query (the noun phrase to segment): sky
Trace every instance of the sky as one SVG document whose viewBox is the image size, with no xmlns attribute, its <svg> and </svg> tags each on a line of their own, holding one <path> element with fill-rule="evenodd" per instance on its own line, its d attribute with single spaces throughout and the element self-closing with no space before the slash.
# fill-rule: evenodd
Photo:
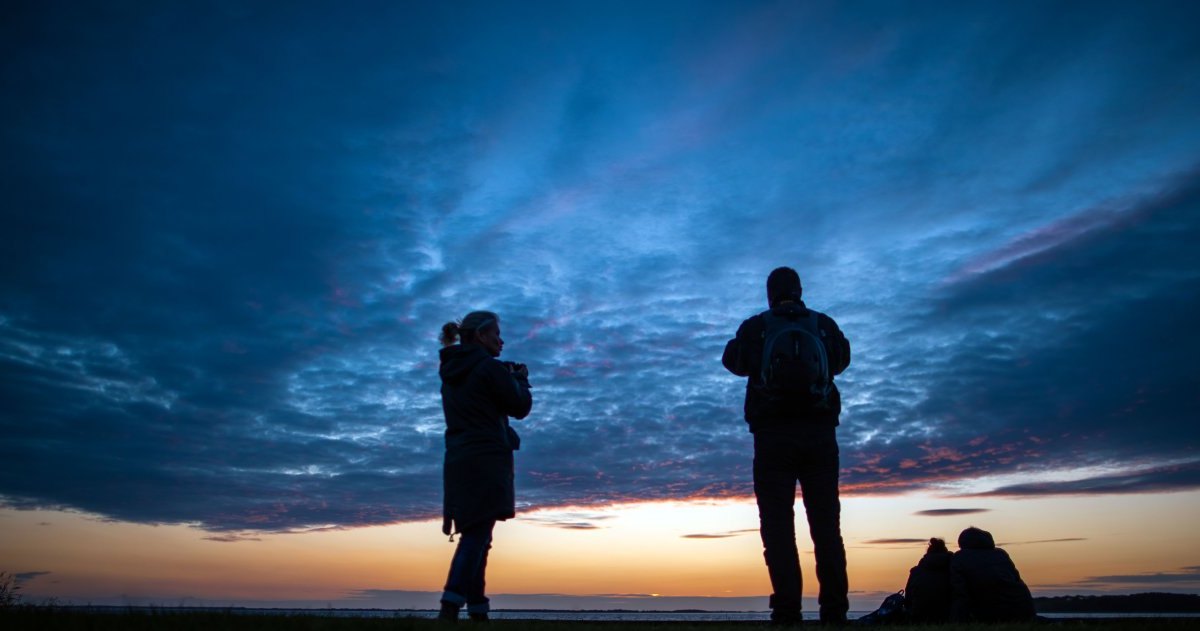
<svg viewBox="0 0 1200 631">
<path fill-rule="evenodd" d="M 765 308 L 765 275 L 781 264 L 798 269 L 808 305 L 835 318 L 853 346 L 839 434 L 851 587 L 862 605 L 901 586 L 928 538 L 984 526 L 1010 551 L 1036 594 L 1200 591 L 1200 424 L 1200 333 L 1200 10 L 1185 2 L 498 2 L 92 3 L 5 2 L 0 36 L 0 561 L 28 595 L 69 602 L 338 603 L 408 606 L 435 598 L 453 548 L 440 534 L 442 421 L 436 358 L 440 325 L 479 308 L 500 313 L 507 359 L 529 364 L 534 400 L 517 457 L 518 519 L 499 526 L 488 582 L 499 606 L 679 605 L 761 610 L 770 589 L 761 559 L 750 474 L 752 439 L 742 418 L 743 381 L 724 371 L 718 358 L 741 321 Z M 810 556 L 802 556 L 808 596 L 816 593 Z"/>
</svg>

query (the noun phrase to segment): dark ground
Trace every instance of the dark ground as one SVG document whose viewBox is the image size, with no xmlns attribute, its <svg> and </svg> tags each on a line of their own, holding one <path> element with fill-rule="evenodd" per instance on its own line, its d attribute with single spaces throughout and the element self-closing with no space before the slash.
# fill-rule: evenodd
<svg viewBox="0 0 1200 631">
<path fill-rule="evenodd" d="M 765 622 L 652 622 L 578 622 L 506 620 L 483 624 L 462 620 L 456 625 L 443 624 L 434 620 L 403 617 L 332 617 L 320 615 L 281 615 L 236 613 L 232 611 L 179 613 L 168 610 L 108 612 L 102 613 L 64 608 L 19 607 L 0 612 L 0 630 L 31 631 L 139 631 L 146 630 L 193 631 L 446 631 L 455 627 L 467 631 L 615 631 L 642 631 L 719 631 L 723 628 L 740 631 L 756 628 L 768 628 Z M 1024 624 L 982 625 L 945 625 L 936 628 L 946 631 L 973 629 L 996 631 L 1060 630 L 1067 631 L 1178 631 L 1200 629 L 1200 618 L 1113 618 L 1109 619 L 1066 619 Z M 929 631 L 930 627 L 900 625 L 886 627 L 894 631 Z M 815 621 L 802 626 L 817 628 Z"/>
</svg>

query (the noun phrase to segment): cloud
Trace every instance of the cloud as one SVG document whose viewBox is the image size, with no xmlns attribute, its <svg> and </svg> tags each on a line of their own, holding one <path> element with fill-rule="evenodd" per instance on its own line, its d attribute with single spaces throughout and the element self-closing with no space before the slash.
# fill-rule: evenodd
<svg viewBox="0 0 1200 631">
<path fill-rule="evenodd" d="M 1160 572 L 1120 575 L 1108 575 L 1089 577 L 1080 582 L 1084 584 L 1114 584 L 1137 585 L 1163 585 L 1200 584 L 1200 566 L 1188 566 L 1173 572 Z"/>
<path fill-rule="evenodd" d="M 586 522 L 565 522 L 563 523 L 554 524 L 555 527 L 566 529 L 579 530 L 588 530 L 601 528 L 598 525 Z"/>
<path fill-rule="evenodd" d="M 1156 470 L 1163 462 L 1195 462 L 1195 322 L 1199 317 L 1197 125 L 1200 92 L 1186 71 L 1200 62 L 1190 6 L 1150 6 L 1112 13 L 1067 9 L 1070 38 L 1026 7 L 929 7 L 901 16 L 889 9 L 781 4 L 750 8 L 722 5 L 640 7 L 636 21 L 617 5 L 584 15 L 570 5 L 537 7 L 537 20 L 492 7 L 383 7 L 359 14 L 306 6 L 288 14 L 172 6 L 130 7 L 105 16 L 36 9 L 13 15 L 0 29 L 13 54 L 2 70 L 0 238 L 0 504 L 18 508 L 65 508 L 141 523 L 187 523 L 230 538 L 438 518 L 441 513 L 441 417 L 435 336 L 442 323 L 479 307 L 501 313 L 510 357 L 530 365 L 535 391 L 516 471 L 521 510 L 751 495 L 752 439 L 741 420 L 742 386 L 716 360 L 740 321 L 764 307 L 763 278 L 779 263 L 801 268 L 809 303 L 835 317 L 854 343 L 854 363 L 838 381 L 846 397 L 840 433 L 846 495 L 944 489 L 973 478 L 1121 464 L 1127 471 L 1081 492 L 1146 492 L 1195 487 L 1191 470 Z M 571 528 L 601 525 L 581 516 L 546 524 Z M 1079 488 L 1014 485 L 1016 495 Z"/>
<path fill-rule="evenodd" d="M 749 533 L 757 533 L 759 529 L 753 528 L 714 533 L 698 533 L 682 535 L 682 538 L 693 539 L 718 539 L 734 537 Z"/>
<path fill-rule="evenodd" d="M 1186 365 L 1197 351 L 1195 337 L 1181 333 L 1182 316 L 1200 311 L 1193 289 L 1200 274 L 1186 259 L 1186 244 L 1200 229 L 1192 211 L 1200 201 L 1193 176 L 1173 181 L 1160 193 L 1124 201 L 1124 212 L 1137 219 L 1085 234 L 1015 264 L 939 290 L 925 318 L 916 320 L 904 333 L 943 340 L 922 357 L 890 357 L 899 385 L 912 382 L 915 402 L 895 407 L 908 411 L 904 421 L 891 421 L 895 413 L 875 410 L 875 404 L 851 401 L 851 432 L 873 437 L 872 454 L 850 468 L 852 484 L 862 476 L 902 488 L 915 482 L 937 483 L 939 477 L 960 478 L 995 472 L 1117 463 L 1135 471 L 1164 460 L 1189 458 L 1194 430 L 1182 417 L 1194 390 Z M 1128 490 L 1151 492 L 1163 488 L 1155 476 L 1130 476 Z M 1103 308 L 1096 303 L 1095 292 L 1130 297 Z M 1102 340 L 1123 339 L 1122 349 L 1110 354 Z M 858 425 L 857 410 L 869 413 L 867 426 Z M 1173 484 L 1188 486 L 1186 472 L 1180 472 Z M 1150 365 L 1137 358 L 1154 356 Z"/>
<path fill-rule="evenodd" d="M 224 543 L 231 543 L 245 541 L 261 541 L 261 537 L 246 536 L 228 533 L 227 534 L 213 535 L 203 537 L 205 540 Z"/>
<path fill-rule="evenodd" d="M 1071 538 L 1063 538 L 1043 540 L 1008 542 L 1004 542 L 996 544 L 1002 546 L 1035 545 L 1035 544 L 1056 543 L 1078 542 L 1088 540 L 1085 538 L 1069 537 Z"/>
<path fill-rule="evenodd" d="M 1056 248 L 1069 245 L 1073 241 L 1087 238 L 1093 233 L 1109 231 L 1119 231 L 1136 221 L 1135 216 L 1108 208 L 1097 208 L 1068 217 L 1019 236 L 1011 242 L 995 250 L 984 254 L 969 262 L 959 271 L 946 280 L 947 285 L 968 281 L 971 277 L 984 275 L 990 272 L 1022 265 L 1038 255 L 1051 252 Z"/>
<path fill-rule="evenodd" d="M 1200 460 L 1174 465 L 1148 469 L 1143 469 L 1070 481 L 1029 483 L 1004 486 L 976 495 L 985 496 L 1019 497 L 1026 496 L 1115 494 L 1181 491 L 1200 488 Z"/>
<path fill-rule="evenodd" d="M 575 511 L 541 511 L 530 515 L 522 515 L 520 519 L 542 525 L 570 530 L 590 530 L 602 528 L 597 522 L 602 522 L 614 516 L 609 514 Z"/>
<path fill-rule="evenodd" d="M 22 585 L 31 581 L 39 577 L 51 574 L 49 571 L 32 571 L 28 572 L 22 572 L 13 574 L 15 581 L 18 585 Z"/>
<path fill-rule="evenodd" d="M 945 509 L 928 509 L 915 512 L 914 515 L 923 516 L 940 517 L 959 516 L 987 512 L 991 509 L 975 508 L 949 508 Z"/>
<path fill-rule="evenodd" d="M 899 546 L 904 547 L 916 545 L 923 545 L 929 542 L 929 538 L 881 538 L 862 541 L 862 543 L 868 545 Z M 1030 541 L 1008 542 L 1001 542 L 996 545 L 1007 546 L 1030 545 L 1052 543 L 1061 543 L 1085 541 L 1085 538 L 1061 538 L 1055 539 Z"/>
</svg>

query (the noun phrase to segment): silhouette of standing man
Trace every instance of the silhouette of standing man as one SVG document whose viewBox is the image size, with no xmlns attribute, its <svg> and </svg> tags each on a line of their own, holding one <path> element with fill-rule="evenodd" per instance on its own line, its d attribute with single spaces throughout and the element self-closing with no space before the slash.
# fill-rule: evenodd
<svg viewBox="0 0 1200 631">
<path fill-rule="evenodd" d="M 832 379 L 850 364 L 850 345 L 832 318 L 809 309 L 801 299 L 802 289 L 798 273 L 789 267 L 773 269 L 767 280 L 768 310 L 744 321 L 725 349 L 722 362 L 731 373 L 748 378 L 745 401 L 745 419 L 754 437 L 754 488 L 760 515 L 760 531 L 773 592 L 770 598 L 773 624 L 797 624 L 800 620 L 802 583 L 795 537 L 794 493 L 799 482 L 815 552 L 821 623 L 839 625 L 845 623 L 848 606 L 848 586 L 844 545 L 840 532 L 839 459 L 836 432 L 841 408 L 840 395 Z"/>
</svg>

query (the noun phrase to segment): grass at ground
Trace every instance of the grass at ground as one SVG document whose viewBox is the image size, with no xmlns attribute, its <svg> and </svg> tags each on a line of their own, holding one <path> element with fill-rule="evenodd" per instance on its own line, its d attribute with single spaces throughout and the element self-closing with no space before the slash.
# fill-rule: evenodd
<svg viewBox="0 0 1200 631">
<path fill-rule="evenodd" d="M 767 627 L 766 623 L 744 622 L 576 622 L 524 620 L 497 620 L 484 625 L 463 620 L 454 626 L 427 619 L 404 617 L 334 617 L 319 615 L 271 615 L 228 612 L 174 612 L 170 610 L 111 612 L 100 613 L 68 609 L 20 607 L 0 612 L 0 629 L 15 631 L 336 631 L 443 631 L 456 628 L 463 631 L 619 631 L 658 631 L 741 631 Z M 1047 631 L 1052 628 L 1067 631 L 1188 631 L 1200 629 L 1200 619 L 1115 619 L 1067 620 L 1029 624 L 917 626 L 886 626 L 889 631 Z M 818 628 L 815 623 L 805 623 L 806 627 Z"/>
<path fill-rule="evenodd" d="M 0 613 L 0 629 L 19 631 L 152 631 L 446 631 L 456 628 L 464 631 L 619 631 L 665 631 L 742 631 L 767 627 L 766 623 L 680 623 L 671 620 L 660 623 L 594 623 L 587 621 L 527 620 L 494 620 L 484 626 L 465 619 L 453 626 L 422 618 L 346 618 L 315 614 L 280 615 L 227 612 L 174 612 L 164 608 L 159 611 L 91 612 L 65 608 L 19 607 Z M 1200 619 L 1181 619 L 1113 618 L 1100 620 L 1056 620 L 1049 623 L 993 625 L 887 626 L 888 631 L 1046 631 L 1050 629 L 1066 631 L 1167 631 L 1200 630 Z M 817 627 L 816 623 L 807 623 L 803 626 Z"/>
</svg>

